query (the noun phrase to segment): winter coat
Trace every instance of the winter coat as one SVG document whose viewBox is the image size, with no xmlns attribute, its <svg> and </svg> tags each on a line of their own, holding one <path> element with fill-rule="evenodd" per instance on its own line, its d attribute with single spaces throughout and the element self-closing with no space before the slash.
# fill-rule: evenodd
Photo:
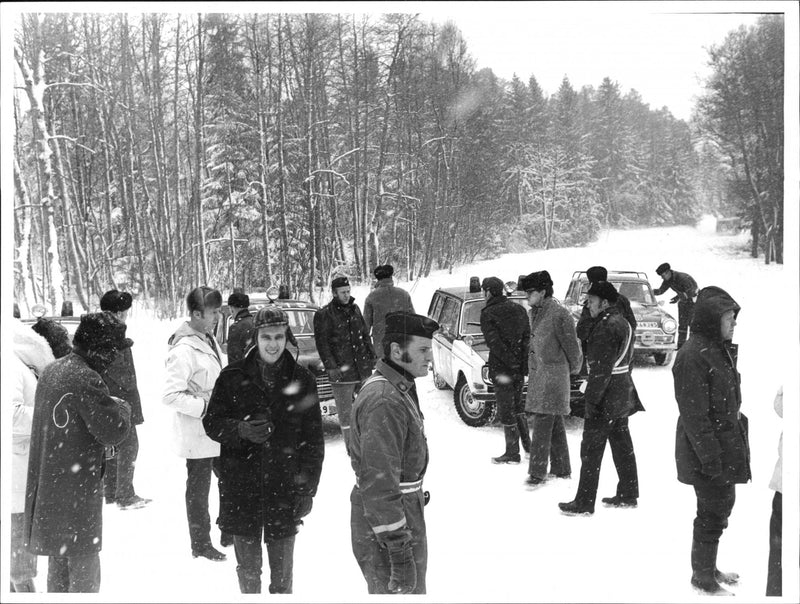
<svg viewBox="0 0 800 604">
<path fill-rule="evenodd" d="M 365 381 L 355 399 L 351 415 L 350 460 L 356 475 L 357 487 L 351 498 L 355 509 L 363 510 L 363 516 L 380 542 L 385 543 L 390 540 L 396 543 L 410 540 L 425 530 L 423 515 L 424 498 L 421 486 L 428 463 L 428 448 L 424 430 L 423 416 L 420 409 L 413 380 L 402 374 L 384 360 L 380 360 L 373 375 Z"/>
<path fill-rule="evenodd" d="M 171 444 L 174 451 L 179 457 L 195 459 L 215 457 L 219 455 L 220 449 L 219 444 L 208 437 L 202 423 L 213 388 L 222 368 L 221 358 L 210 344 L 208 338 L 214 337 L 196 331 L 185 321 L 168 340 L 169 348 L 166 360 L 166 383 L 163 391 L 162 402 L 174 411 L 173 420 L 173 436 Z M 220 349 L 214 339 L 216 350 Z"/>
<path fill-rule="evenodd" d="M 102 550 L 103 477 L 106 445 L 119 445 L 127 436 L 131 424 L 129 406 L 110 396 L 107 387 L 98 373 L 90 368 L 82 356 L 73 352 L 46 367 L 39 379 L 36 391 L 26 492 L 23 538 L 26 547 L 32 554 L 70 557 L 91 555 Z"/>
<path fill-rule="evenodd" d="M 595 319 L 592 318 L 588 306 L 584 305 L 576 327 L 576 333 L 579 339 L 584 346 L 595 323 Z M 619 310 L 623 317 L 628 321 L 635 333 L 637 323 L 634 312 L 631 307 L 630 302 L 626 296 L 619 294 L 615 305 Z"/>
<path fill-rule="evenodd" d="M 254 318 L 248 309 L 242 309 L 235 315 L 233 323 L 229 326 L 227 348 L 228 363 L 230 364 L 240 360 L 244 357 L 249 348 L 254 342 Z"/>
<path fill-rule="evenodd" d="M 26 487 L 31 438 L 31 429 L 34 412 L 34 403 L 37 380 L 45 368 L 55 360 L 53 353 L 47 341 L 28 326 L 17 320 L 13 320 L 13 340 L 14 354 L 8 370 L 4 372 L 4 378 L 10 382 L 11 399 L 13 407 L 12 430 L 12 447 L 11 470 L 12 478 L 11 513 L 24 513 Z"/>
<path fill-rule="evenodd" d="M 672 270 L 670 280 L 663 279 L 660 287 L 654 290 L 654 295 L 662 295 L 670 288 L 683 299 L 694 299 L 698 294 L 698 286 L 693 277 L 687 273 Z"/>
<path fill-rule="evenodd" d="M 737 346 L 722 340 L 720 322 L 723 313 L 731 309 L 738 313 L 739 306 L 727 293 L 718 288 L 710 287 L 701 292 L 695 305 L 690 337 L 677 353 L 673 366 L 674 388 L 680 415 L 677 422 L 675 452 L 678 480 L 686 484 L 719 486 L 747 482 L 751 479 L 747 418 L 740 412 L 741 402 L 740 377 L 736 368 Z M 720 462 L 721 473 L 714 479 L 701 471 Z"/>
<path fill-rule="evenodd" d="M 781 432 L 778 449 L 778 457 L 769 486 L 773 490 L 780 492 L 782 492 L 782 452 L 783 432 Z M 781 386 L 774 400 L 774 410 L 779 417 L 783 418 L 782 408 L 783 404 L 783 389 Z"/>
<path fill-rule="evenodd" d="M 608 421 L 625 417 L 643 409 L 629 371 L 629 365 L 633 357 L 633 345 L 634 335 L 631 326 L 622 316 L 617 306 L 610 306 L 598 316 L 589 336 L 586 347 L 588 378 L 584 399 L 587 419 L 603 419 Z"/>
<path fill-rule="evenodd" d="M 523 307 L 515 302 L 510 301 L 505 295 L 489 297 L 480 315 L 480 326 L 489 350 L 488 366 L 490 379 L 494 380 L 499 374 L 524 376 L 528 374 L 528 356 L 530 333 L 530 326 L 527 315 Z"/>
<path fill-rule="evenodd" d="M 325 306 L 316 312 L 314 318 L 314 332 L 317 349 L 326 370 L 339 368 L 342 372 L 342 376 L 337 382 L 359 382 L 371 374 L 376 360 L 368 330 L 360 310 L 351 297 L 347 304 L 342 304 L 335 298 Z"/>
<path fill-rule="evenodd" d="M 101 375 L 109 390 L 110 394 L 126 401 L 131 405 L 131 421 L 133 425 L 141 425 L 144 421 L 140 397 L 138 390 L 136 374 L 131 347 L 121 350 L 112 363 Z"/>
<path fill-rule="evenodd" d="M 221 444 L 219 467 L 220 510 L 218 523 L 222 531 L 235 535 L 259 537 L 263 528 L 265 539 L 281 539 L 295 534 L 301 521 L 294 518 L 295 506 L 300 496 L 314 496 L 319 482 L 324 454 L 324 439 L 315 378 L 308 370 L 298 364 L 287 350 L 281 355 L 274 384 L 267 385 L 262 376 L 258 350 L 254 348 L 242 360 L 223 369 L 213 390 L 203 425 L 209 437 Z M 238 423 L 255 417 L 271 419 L 275 430 L 265 444 L 257 444 L 239 437 Z"/>
<path fill-rule="evenodd" d="M 394 285 L 394 280 L 390 277 L 378 280 L 374 288 L 367 296 L 364 303 L 364 320 L 367 330 L 371 332 L 373 348 L 377 355 L 382 355 L 383 348 L 382 342 L 385 331 L 385 317 L 388 313 L 396 311 L 415 312 L 411 298 L 407 291 Z"/>
<path fill-rule="evenodd" d="M 571 313 L 552 297 L 543 299 L 541 306 L 530 308 L 531 332 L 529 362 L 529 377 L 526 406 L 528 412 L 557 415 L 567 415 L 570 411 L 569 403 L 570 395 L 570 373 L 579 373 L 583 357 L 575 329 L 575 323 Z"/>
</svg>

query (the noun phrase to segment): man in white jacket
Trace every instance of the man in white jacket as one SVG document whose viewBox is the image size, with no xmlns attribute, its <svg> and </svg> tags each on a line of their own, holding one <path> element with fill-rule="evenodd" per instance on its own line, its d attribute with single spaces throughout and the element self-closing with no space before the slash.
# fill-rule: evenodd
<svg viewBox="0 0 800 604">
<path fill-rule="evenodd" d="M 173 419 L 173 449 L 178 456 L 185 458 L 187 467 L 186 506 L 193 558 L 202 557 L 215 561 L 223 561 L 227 556 L 213 547 L 210 537 L 210 520 L 208 502 L 214 460 L 220 454 L 220 444 L 207 437 L 202 423 L 215 382 L 223 366 L 223 356 L 213 335 L 213 328 L 219 318 L 222 299 L 220 292 L 205 285 L 191 290 L 186 299 L 189 320 L 182 324 L 169 339 L 169 349 L 166 361 L 166 382 L 161 401 L 175 412 Z"/>
</svg>

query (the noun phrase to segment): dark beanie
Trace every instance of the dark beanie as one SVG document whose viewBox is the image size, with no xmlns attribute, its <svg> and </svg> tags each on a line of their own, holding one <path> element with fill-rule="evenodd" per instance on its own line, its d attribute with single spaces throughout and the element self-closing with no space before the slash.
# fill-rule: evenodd
<svg viewBox="0 0 800 604">
<path fill-rule="evenodd" d="M 481 285 L 481 290 L 488 290 L 492 295 L 497 296 L 502 295 L 504 291 L 504 283 L 498 278 L 493 276 L 484 279 Z"/>
<path fill-rule="evenodd" d="M 671 270 L 671 267 L 669 263 L 663 263 L 657 267 L 656 272 L 660 277 L 664 272 Z"/>
<path fill-rule="evenodd" d="M 599 281 L 591 284 L 586 296 L 593 295 L 606 300 L 613 304 L 618 300 L 618 293 L 614 286 L 610 282 L 604 281 Z"/>
<path fill-rule="evenodd" d="M 107 291 L 101 298 L 100 303 L 101 311 L 120 312 L 130 309 L 132 305 L 132 296 L 129 292 L 124 292 L 115 289 Z"/>
<path fill-rule="evenodd" d="M 377 280 L 388 278 L 393 276 L 394 270 L 393 266 L 389 264 L 377 266 L 374 270 L 374 274 Z"/>
<path fill-rule="evenodd" d="M 73 338 L 74 345 L 88 352 L 100 349 L 113 349 L 121 350 L 132 346 L 133 341 L 125 337 L 126 325 L 117 319 L 114 315 L 107 311 L 95 313 L 90 313 L 83 315 Z"/>
<path fill-rule="evenodd" d="M 335 290 L 340 287 L 350 286 L 349 279 L 345 276 L 338 276 L 331 281 L 331 290 Z"/>
<path fill-rule="evenodd" d="M 248 308 L 250 305 L 249 295 L 239 292 L 233 292 L 229 297 L 227 302 L 228 306 L 234 306 L 240 308 Z"/>
<path fill-rule="evenodd" d="M 69 354 L 72 350 L 68 332 L 61 324 L 53 320 L 41 317 L 30 327 L 47 341 L 56 359 L 60 358 Z"/>
<path fill-rule="evenodd" d="M 607 277 L 608 273 L 606 268 L 602 266 L 593 266 L 586 270 L 587 279 L 592 283 L 603 281 L 607 281 Z"/>
</svg>

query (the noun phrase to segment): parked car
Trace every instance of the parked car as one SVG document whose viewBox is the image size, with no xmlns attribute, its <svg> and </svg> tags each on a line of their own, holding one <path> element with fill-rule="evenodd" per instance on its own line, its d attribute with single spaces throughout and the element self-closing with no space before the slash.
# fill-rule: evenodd
<svg viewBox="0 0 800 604">
<path fill-rule="evenodd" d="M 666 365 L 670 363 L 676 349 L 677 321 L 661 307 L 664 302 L 657 302 L 650 284 L 645 273 L 632 271 L 608 271 L 608 281 L 612 283 L 619 293 L 627 297 L 631 304 L 637 323 L 634 346 L 634 355 L 645 356 L 652 356 L 658 365 Z M 577 323 L 581 313 L 589 286 L 589 282 L 585 271 L 575 271 L 573 275 L 564 300 L 564 305 L 571 311 Z"/>
<path fill-rule="evenodd" d="M 319 307 L 311 302 L 277 296 L 272 296 L 268 293 L 249 293 L 250 303 L 249 310 L 253 314 L 264 305 L 275 304 L 284 310 L 288 315 L 290 328 L 298 343 L 299 349 L 290 344 L 286 345 L 293 355 L 297 355 L 297 359 L 300 364 L 310 370 L 316 379 L 322 416 L 332 416 L 337 414 L 331 386 L 323 364 L 317 351 L 314 337 L 313 322 L 314 316 Z M 221 309 L 221 315 L 215 330 L 215 335 L 223 351 L 227 354 L 228 329 L 233 322 L 231 310 L 226 303 Z"/>
<path fill-rule="evenodd" d="M 46 308 L 40 304 L 35 304 L 31 309 L 31 318 L 20 319 L 22 323 L 31 326 L 37 322 L 40 317 L 60 323 L 68 331 L 71 345 L 72 339 L 80 323 L 80 318 L 72 315 L 50 316 L 45 316 Z M 71 309 L 71 304 L 67 308 Z"/>
<path fill-rule="evenodd" d="M 488 376 L 488 348 L 480 327 L 480 314 L 485 302 L 478 277 L 471 277 L 470 287 L 439 288 L 433 295 L 428 311 L 428 316 L 440 323 L 440 328 L 432 337 L 432 373 L 435 386 L 440 389 L 452 388 L 454 392 L 454 401 L 457 413 L 466 424 L 475 427 L 482 426 L 493 420 L 496 412 L 496 401 L 492 382 Z M 525 310 L 529 309 L 525 292 L 514 291 L 515 283 L 510 281 L 506 286 L 506 294 L 510 300 L 522 306 Z"/>
</svg>

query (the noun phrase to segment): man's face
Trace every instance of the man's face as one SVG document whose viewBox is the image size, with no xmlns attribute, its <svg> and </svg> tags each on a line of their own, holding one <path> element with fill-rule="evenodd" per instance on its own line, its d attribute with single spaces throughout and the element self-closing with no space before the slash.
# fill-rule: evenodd
<svg viewBox="0 0 800 604">
<path fill-rule="evenodd" d="M 735 314 L 733 310 L 730 310 L 723 313 L 721 317 L 721 336 L 724 342 L 732 340 L 734 334 L 734 330 L 736 325 Z"/>
<path fill-rule="evenodd" d="M 336 288 L 334 292 L 335 298 L 342 304 L 346 304 L 350 299 L 350 285 Z"/>
<path fill-rule="evenodd" d="M 429 365 L 432 361 L 431 346 L 431 339 L 418 336 L 412 336 L 405 350 L 401 349 L 397 343 L 392 343 L 392 360 L 411 374 L 416 377 L 424 377 L 428 372 Z"/>
<path fill-rule="evenodd" d="M 528 304 L 531 306 L 539 306 L 544 298 L 544 291 L 530 290 L 526 291 Z"/>
<path fill-rule="evenodd" d="M 260 357 L 267 364 L 274 364 L 281 356 L 286 346 L 286 325 L 273 325 L 259 328 L 257 338 L 257 345 Z"/>
<path fill-rule="evenodd" d="M 586 304 L 589 309 L 592 318 L 596 318 L 604 310 L 608 307 L 608 303 L 606 300 L 595 295 L 588 295 L 586 299 Z"/>
<path fill-rule="evenodd" d="M 192 315 L 198 327 L 198 329 L 210 334 L 218 320 L 220 315 L 220 307 L 205 307 L 202 312 L 200 311 L 193 311 Z"/>
<path fill-rule="evenodd" d="M 670 270 L 665 270 L 661 275 L 661 276 L 664 281 L 668 281 L 671 279 L 672 275 L 672 271 Z"/>
<path fill-rule="evenodd" d="M 125 324 L 128 316 L 129 309 L 125 309 L 127 310 L 119 311 L 114 313 L 118 320 L 124 324 Z"/>
</svg>

